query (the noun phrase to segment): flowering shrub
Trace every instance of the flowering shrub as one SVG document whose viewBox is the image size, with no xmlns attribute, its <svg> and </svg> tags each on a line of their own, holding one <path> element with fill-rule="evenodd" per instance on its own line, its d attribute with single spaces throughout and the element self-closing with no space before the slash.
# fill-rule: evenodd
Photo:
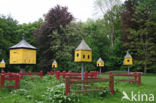
<svg viewBox="0 0 156 103">
<path fill-rule="evenodd" d="M 52 103 L 74 103 L 77 102 L 75 103 L 79 102 L 79 100 L 77 96 L 75 95 L 73 95 L 65 96 L 64 90 L 65 88 L 65 84 L 63 83 L 60 84 L 50 88 L 47 88 L 47 90 L 44 95 L 41 95 L 46 98 L 48 98 L 46 99 Z"/>
</svg>

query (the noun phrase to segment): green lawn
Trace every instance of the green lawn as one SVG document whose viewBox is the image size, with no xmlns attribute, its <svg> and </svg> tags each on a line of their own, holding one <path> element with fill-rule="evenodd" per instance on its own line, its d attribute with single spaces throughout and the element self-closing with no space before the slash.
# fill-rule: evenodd
<svg viewBox="0 0 156 103">
<path fill-rule="evenodd" d="M 156 75 L 152 74 L 145 74 L 147 75 L 142 75 L 142 85 L 139 85 L 135 83 L 119 82 L 115 82 L 114 87 L 115 85 L 115 94 L 113 95 L 106 91 L 97 92 L 86 94 L 81 95 L 83 94 L 70 95 L 67 99 L 65 95 L 64 97 L 64 86 L 63 82 L 56 80 L 55 77 L 48 76 L 44 76 L 41 80 L 39 76 L 33 76 L 34 80 L 30 80 L 30 78 L 28 77 L 24 77 L 24 81 L 23 79 L 20 83 L 20 89 L 16 90 L 9 90 L 5 88 L 0 91 L 0 103 L 73 103 L 76 101 L 75 103 L 78 103 L 77 99 L 81 103 L 156 103 L 156 99 L 155 102 L 151 102 L 147 101 L 148 102 L 136 101 L 131 101 L 125 100 L 121 101 L 121 99 L 123 96 L 122 92 L 125 91 L 128 95 L 130 97 L 132 91 L 136 94 L 141 96 L 141 94 L 146 94 L 150 97 L 149 95 L 151 94 L 155 94 L 153 95 L 156 96 Z M 98 84 L 94 84 L 91 86 L 108 86 L 108 83 L 96 83 Z M 118 78 L 123 78 L 121 77 L 115 77 Z M 105 92 L 107 93 L 102 93 Z"/>
</svg>

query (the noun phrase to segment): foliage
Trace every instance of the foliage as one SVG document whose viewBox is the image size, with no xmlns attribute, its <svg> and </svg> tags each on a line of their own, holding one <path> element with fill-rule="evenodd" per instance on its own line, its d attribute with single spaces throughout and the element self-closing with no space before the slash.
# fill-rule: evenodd
<svg viewBox="0 0 156 103">
<path fill-rule="evenodd" d="M 52 58 L 55 59 L 54 57 L 56 56 L 54 54 L 56 51 L 51 50 L 51 46 L 55 44 L 50 43 L 52 42 L 50 41 L 55 41 L 57 37 L 51 36 L 50 35 L 55 31 L 60 32 L 58 33 L 62 33 L 61 27 L 65 27 L 68 24 L 73 20 L 73 16 L 66 10 L 68 10 L 67 7 L 62 7 L 58 5 L 56 7 L 52 8 L 46 16 L 45 19 L 44 23 L 43 23 L 40 27 L 34 34 L 36 38 L 37 48 L 38 46 L 39 52 L 39 57 L 40 55 L 39 59 L 40 61 L 39 65 L 42 67 L 46 67 L 47 68 L 51 65 L 52 59 Z"/>
<path fill-rule="evenodd" d="M 146 74 L 147 70 L 151 70 L 155 68 L 156 66 L 154 63 L 155 62 L 156 62 L 155 56 L 156 58 L 156 44 L 155 40 L 156 34 L 156 18 L 155 20 L 156 15 L 155 0 L 146 1 L 146 0 L 141 1 L 139 0 L 129 0 L 125 2 L 125 9 L 123 13 L 122 13 L 123 29 L 124 34 L 123 37 L 124 44 L 123 46 L 130 51 L 131 51 L 132 56 L 134 59 L 134 65 L 137 70 L 140 70 L 145 72 Z"/>
</svg>

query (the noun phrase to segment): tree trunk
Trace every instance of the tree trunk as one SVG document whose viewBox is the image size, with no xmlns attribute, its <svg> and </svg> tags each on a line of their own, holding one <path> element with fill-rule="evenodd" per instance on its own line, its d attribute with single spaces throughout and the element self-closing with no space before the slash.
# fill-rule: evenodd
<svg viewBox="0 0 156 103">
<path fill-rule="evenodd" d="M 147 64 L 145 62 L 144 68 L 144 72 L 146 75 L 147 71 Z"/>
</svg>

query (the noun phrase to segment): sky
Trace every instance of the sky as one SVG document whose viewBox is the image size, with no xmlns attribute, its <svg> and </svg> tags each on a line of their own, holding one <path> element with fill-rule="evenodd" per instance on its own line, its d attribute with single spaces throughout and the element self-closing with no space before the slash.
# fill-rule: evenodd
<svg viewBox="0 0 156 103">
<path fill-rule="evenodd" d="M 48 13 L 49 10 L 54 7 L 58 4 L 62 6 L 66 6 L 68 7 L 68 11 L 76 18 L 76 21 L 85 21 L 89 18 L 94 18 L 93 14 L 95 13 L 93 11 L 94 7 L 94 3 L 93 5 L 94 0 L 0 0 L 0 15 L 5 15 L 5 16 L 9 15 L 15 19 L 20 23 L 18 24 L 33 22 L 44 16 L 42 15 Z"/>
<path fill-rule="evenodd" d="M 94 2 L 96 0 L 0 0 L 0 15 L 3 15 L 8 16 L 8 15 L 12 17 L 19 22 L 19 24 L 32 22 L 36 21 L 40 18 L 43 18 L 43 15 L 48 13 L 49 10 L 54 7 L 58 4 L 62 6 L 66 6 L 68 7 L 68 11 L 77 19 L 74 20 L 78 21 L 82 21 L 84 22 L 89 18 L 96 19 L 97 17 L 97 15 L 95 15 L 95 11 Z M 123 1 L 125 0 L 121 0 Z"/>
</svg>

